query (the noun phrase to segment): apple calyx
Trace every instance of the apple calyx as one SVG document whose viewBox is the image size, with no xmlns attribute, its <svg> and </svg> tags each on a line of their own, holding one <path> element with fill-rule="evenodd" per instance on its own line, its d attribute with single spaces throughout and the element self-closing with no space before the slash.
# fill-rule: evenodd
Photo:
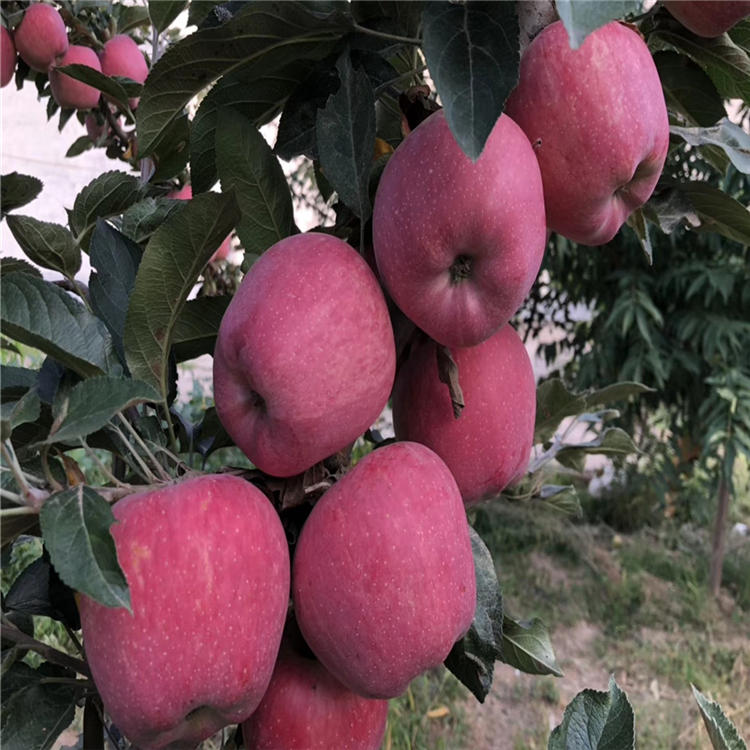
<svg viewBox="0 0 750 750">
<path fill-rule="evenodd" d="M 450 268 L 451 281 L 454 286 L 460 284 L 465 280 L 470 278 L 473 264 L 473 258 L 470 256 L 462 253 L 456 257 Z"/>
</svg>

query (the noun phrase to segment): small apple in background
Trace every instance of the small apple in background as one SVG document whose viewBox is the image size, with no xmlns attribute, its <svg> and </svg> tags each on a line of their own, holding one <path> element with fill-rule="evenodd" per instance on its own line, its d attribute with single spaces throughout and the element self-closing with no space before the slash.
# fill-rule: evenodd
<svg viewBox="0 0 750 750">
<path fill-rule="evenodd" d="M 533 368 L 524 344 L 512 326 L 507 326 L 477 347 L 451 350 L 459 371 L 459 379 L 466 405 L 458 419 L 454 417 L 448 386 L 439 380 L 436 347 L 433 341 L 426 341 L 413 351 L 399 371 L 393 391 L 393 417 L 397 439 L 414 441 L 426 445 L 444 461 L 454 476 L 465 504 L 469 506 L 498 495 L 507 486 L 521 477 L 527 468 L 533 443 L 536 408 L 536 392 Z"/>
<path fill-rule="evenodd" d="M 375 276 L 360 255 L 342 240 L 323 233 L 306 233 L 283 239 L 265 252 L 246 274 L 221 322 L 214 354 L 214 395 L 217 412 L 225 429 L 253 464 L 267 473 L 281 477 L 295 475 L 351 444 L 374 423 L 388 401 L 395 374 L 395 343 L 386 303 Z"/>
<path fill-rule="evenodd" d="M 57 10 L 50 5 L 40 2 L 31 4 L 25 12 L 20 25 L 16 28 L 14 36 L 15 46 L 24 62 L 33 70 L 40 72 L 46 72 L 52 66 L 60 61 L 67 51 L 69 46 L 65 23 Z"/>
<path fill-rule="evenodd" d="M 117 523 L 112 526 L 118 557 L 129 584 L 133 612 L 103 606 L 82 595 L 79 604 L 87 659 L 105 708 L 118 728 L 141 750 L 193 747 L 228 724 L 242 722 L 257 707 L 270 681 L 285 622 L 289 593 L 289 555 L 284 530 L 272 504 L 258 489 L 236 476 L 216 475 L 194 478 L 129 496 L 113 507 Z"/>
<path fill-rule="evenodd" d="M 504 115 L 498 120 L 477 163 L 472 163 L 455 142 L 442 112 L 435 113 L 417 127 L 396 150 L 384 170 L 375 199 L 373 225 L 375 255 L 381 279 L 397 306 L 420 328 L 440 343 L 451 346 L 473 346 L 485 340 L 507 323 L 527 295 L 538 273 L 545 247 L 545 221 L 543 192 L 539 167 L 528 139 L 512 120 Z"/>
<path fill-rule="evenodd" d="M 656 186 L 666 158 L 669 139 L 668 116 L 660 80 L 649 49 L 639 33 L 619 23 L 610 23 L 589 35 L 578 50 L 571 49 L 567 33 L 561 21 L 547 26 L 532 42 L 521 59 L 520 80 L 506 103 L 506 112 L 519 124 L 533 145 L 542 173 L 548 227 L 567 238 L 588 245 L 600 245 L 610 241 L 632 212 L 647 201 Z"/>
<path fill-rule="evenodd" d="M 54 99 L 62 108 L 73 109 L 91 109 L 97 107 L 101 95 L 98 89 L 76 80 L 56 70 L 57 67 L 73 64 L 85 65 L 101 72 L 99 60 L 96 54 L 91 48 L 75 45 L 71 45 L 57 66 L 49 70 L 49 81 Z"/>
<path fill-rule="evenodd" d="M 6 27 L 0 25 L 0 88 L 5 87 L 12 80 L 16 66 L 16 50 L 12 36 Z"/>
<path fill-rule="evenodd" d="M 401 694 L 413 678 L 444 661 L 455 642 L 468 631 L 475 611 L 475 577 L 472 551 L 464 507 L 455 480 L 441 459 L 426 447 L 415 443 L 402 442 L 376 449 L 360 461 L 318 501 L 302 529 L 294 556 L 292 586 L 295 614 L 302 634 L 315 655 L 341 683 L 357 694 L 371 698 L 392 698 Z"/>
<path fill-rule="evenodd" d="M 142 53 L 133 39 L 129 35 L 119 34 L 106 42 L 103 49 L 99 54 L 102 72 L 109 77 L 116 76 L 125 77 L 141 84 L 145 82 L 149 72 L 148 66 Z M 130 98 L 129 103 L 131 110 L 136 110 L 140 98 Z"/>
<path fill-rule="evenodd" d="M 232 235 L 229 234 L 217 251 L 210 257 L 209 264 L 218 260 L 226 260 L 232 254 L 232 245 L 231 241 Z M 192 199 L 192 189 L 189 183 L 180 188 L 171 192 L 165 197 L 172 199 L 179 200 L 188 200 Z"/>
<path fill-rule="evenodd" d="M 719 36 L 733 27 L 741 20 L 750 15 L 750 0 L 725 0 L 721 2 L 702 0 L 665 0 L 664 5 L 673 17 L 690 31 L 700 37 L 711 38 Z"/>
<path fill-rule="evenodd" d="M 248 750 L 363 750 L 379 750 L 384 736 L 388 711 L 388 701 L 364 698 L 351 692 L 332 676 L 319 661 L 295 652 L 283 641 L 281 650 L 268 688 L 258 708 L 242 725 L 244 747 Z"/>
</svg>

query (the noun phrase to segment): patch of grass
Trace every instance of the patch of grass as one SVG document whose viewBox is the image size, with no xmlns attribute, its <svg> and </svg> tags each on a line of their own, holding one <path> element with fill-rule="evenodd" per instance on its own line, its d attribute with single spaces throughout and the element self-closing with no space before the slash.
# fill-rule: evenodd
<svg viewBox="0 0 750 750">
<path fill-rule="evenodd" d="M 622 635 L 633 630 L 642 624 L 641 612 L 646 596 L 640 576 L 626 574 L 618 581 L 613 581 L 605 576 L 600 577 L 589 585 L 587 598 L 589 614 L 593 620 L 601 623 L 606 633 L 612 635 Z"/>
<path fill-rule="evenodd" d="M 454 750 L 464 746 L 466 728 L 461 704 L 468 693 L 453 675 L 443 668 L 430 671 L 413 680 L 405 694 L 390 702 L 387 727 L 383 750 Z"/>
</svg>

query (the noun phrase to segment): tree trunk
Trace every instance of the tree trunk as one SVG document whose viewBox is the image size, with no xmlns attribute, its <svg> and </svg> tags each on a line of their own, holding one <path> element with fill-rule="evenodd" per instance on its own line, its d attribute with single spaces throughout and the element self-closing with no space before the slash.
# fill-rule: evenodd
<svg viewBox="0 0 750 750">
<path fill-rule="evenodd" d="M 712 547 L 710 566 L 710 592 L 716 598 L 720 591 L 725 550 L 726 530 L 730 498 L 729 487 L 722 472 L 719 483 L 718 494 L 718 504 L 713 532 Z"/>
</svg>

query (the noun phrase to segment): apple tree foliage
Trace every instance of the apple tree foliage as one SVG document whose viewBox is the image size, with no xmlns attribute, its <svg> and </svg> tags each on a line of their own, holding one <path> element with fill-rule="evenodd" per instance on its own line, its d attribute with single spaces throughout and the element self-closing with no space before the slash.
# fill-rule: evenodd
<svg viewBox="0 0 750 750">
<path fill-rule="evenodd" d="M 233 444 L 210 406 L 197 415 L 186 408 L 179 364 L 212 353 L 219 325 L 238 278 L 273 243 L 299 231 L 294 222 L 294 202 L 332 209 L 336 220 L 324 228 L 365 253 L 372 241 L 371 206 L 383 167 L 402 139 L 441 104 L 457 144 L 476 160 L 518 77 L 520 47 L 558 12 L 574 46 L 611 19 L 627 19 L 638 26 L 655 58 L 667 99 L 673 136 L 669 158 L 656 193 L 606 249 L 586 249 L 552 236 L 542 277 L 518 321 L 533 334 L 554 316 L 566 322 L 578 392 L 554 377 L 538 385 L 534 455 L 525 478 L 505 494 L 512 501 L 541 503 L 565 513 L 581 514 L 574 487 L 554 481 L 559 466 L 579 472 L 587 455 L 596 453 L 622 460 L 638 451 L 627 431 L 613 424 L 624 404 L 628 414 L 668 399 L 729 466 L 734 452 L 750 453 L 749 416 L 747 246 L 750 242 L 748 135 L 725 117 L 725 100 L 738 100 L 741 114 L 750 103 L 750 20 L 717 39 L 699 39 L 657 6 L 644 14 L 639 1 L 518 3 L 429 1 L 163 0 L 146 4 L 59 2 L 72 38 L 95 47 L 113 33 L 127 33 L 151 50 L 151 70 L 145 85 L 73 65 L 62 72 L 106 94 L 93 116 L 101 134 L 80 135 L 66 156 L 101 147 L 122 169 L 103 173 L 69 201 L 67 225 L 42 222 L 21 211 L 44 191 L 41 179 L 13 172 L 2 177 L 2 216 L 28 261 L 3 257 L 0 308 L 3 350 L 31 347 L 44 357 L 40 369 L 2 365 L 2 552 L 4 569 L 30 537 L 43 538 L 43 554 L 13 580 L 2 601 L 2 743 L 9 749 L 49 748 L 83 706 L 83 747 L 124 746 L 101 706 L 80 645 L 76 590 L 110 607 L 130 607 L 129 590 L 110 535 L 111 505 L 138 487 L 203 470 Z M 481 702 L 487 696 L 498 659 L 526 673 L 563 676 L 543 621 L 516 619 L 504 609 L 500 579 L 483 540 L 472 531 L 478 598 L 473 625 L 445 663 Z M 608 692 L 585 691 L 576 697 L 548 741 L 551 749 L 634 747 L 634 715 L 624 694 L 613 681 Z M 315 488 L 331 486 L 347 468 L 345 460 L 284 481 L 251 470 L 245 476 L 266 492 L 293 529 Z M 35 86 L 49 118 L 58 117 L 60 129 L 85 121 L 85 113 L 58 109 L 46 78 L 19 61 L 15 86 Z M 720 709 L 695 691 L 701 712 L 715 748 L 745 747 Z M 56 648 L 34 637 L 34 617 L 57 619 L 71 637 L 68 649 Z M 241 269 L 208 262 L 225 237 L 235 230 L 245 254 Z M 599 312 L 584 327 L 570 322 L 570 308 L 580 301 Z M 11 1 L 2 5 L 3 23 L 14 29 L 28 3 Z M 194 198 L 182 202 L 166 197 L 189 170 Z M 268 146 L 258 128 L 279 119 L 275 148 Z M 460 371 L 446 376 L 454 400 L 460 401 Z M 279 160 L 300 160 L 297 175 L 286 178 Z M 568 438 L 577 423 L 589 428 L 585 442 Z M 83 252 L 93 268 L 89 279 L 79 278 Z M 179 30 L 174 22 L 186 12 L 188 29 Z"/>
</svg>

